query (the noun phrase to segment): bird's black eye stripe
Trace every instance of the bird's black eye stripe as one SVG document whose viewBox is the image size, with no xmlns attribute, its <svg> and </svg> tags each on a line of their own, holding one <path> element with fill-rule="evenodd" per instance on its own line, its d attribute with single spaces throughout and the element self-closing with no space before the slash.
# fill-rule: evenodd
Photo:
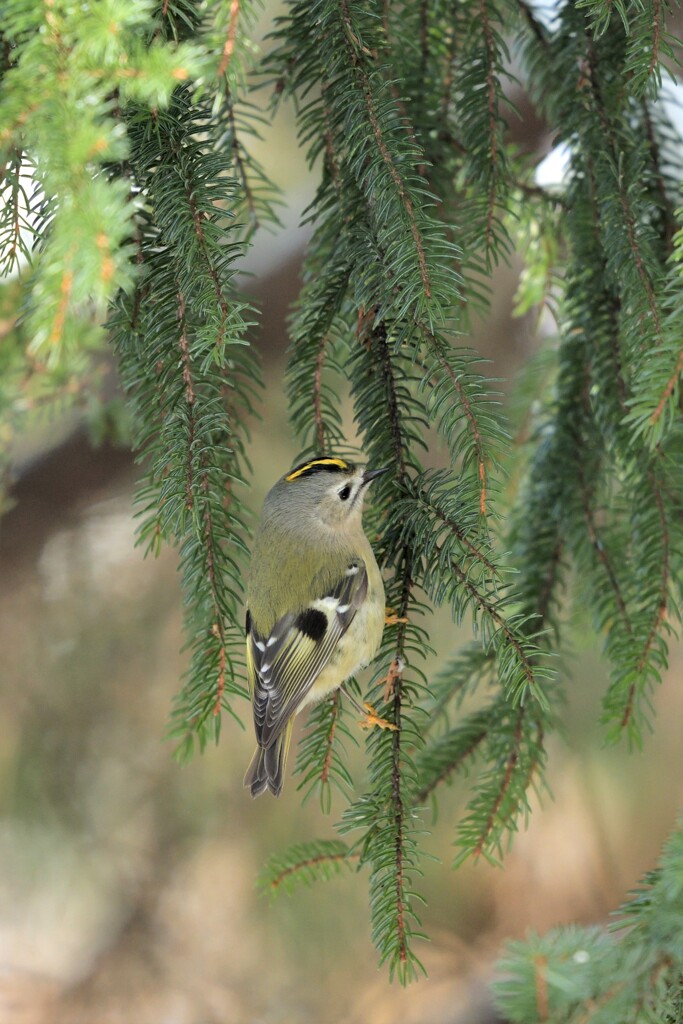
<svg viewBox="0 0 683 1024">
<path fill-rule="evenodd" d="M 348 484 L 341 488 L 339 492 L 339 496 L 342 501 L 346 501 L 349 497 L 351 493 L 351 488 Z"/>
</svg>

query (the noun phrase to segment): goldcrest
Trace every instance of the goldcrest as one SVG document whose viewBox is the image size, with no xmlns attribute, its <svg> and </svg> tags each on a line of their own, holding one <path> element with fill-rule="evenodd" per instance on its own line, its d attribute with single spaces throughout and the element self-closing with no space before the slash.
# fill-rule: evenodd
<svg viewBox="0 0 683 1024">
<path fill-rule="evenodd" d="M 278 481 L 266 496 L 254 542 L 247 586 L 246 646 L 248 679 L 252 700 L 257 747 L 244 780 L 254 798 L 267 789 L 276 796 L 280 795 L 294 716 L 307 706 L 324 698 L 371 661 L 380 646 L 385 620 L 384 589 L 381 574 L 362 524 L 363 502 L 369 483 L 385 470 L 365 470 L 341 458 L 321 457 L 298 465 Z"/>
</svg>

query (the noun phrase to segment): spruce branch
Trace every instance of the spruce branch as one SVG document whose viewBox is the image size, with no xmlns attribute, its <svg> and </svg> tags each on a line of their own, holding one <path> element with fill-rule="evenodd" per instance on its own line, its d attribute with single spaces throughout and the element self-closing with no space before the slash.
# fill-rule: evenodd
<svg viewBox="0 0 683 1024">
<path fill-rule="evenodd" d="M 345 867 L 351 867 L 351 862 L 358 859 L 358 853 L 350 849 L 347 844 L 339 840 L 318 840 L 294 845 L 282 853 L 273 856 L 264 869 L 259 879 L 259 888 L 270 896 L 274 896 L 280 891 L 291 893 L 301 885 L 309 886 L 320 880 L 329 880 L 341 874 Z"/>
<path fill-rule="evenodd" d="M 621 909 L 621 926 L 628 926 L 628 931 L 619 938 L 598 927 L 554 929 L 543 937 L 535 936 L 523 941 L 510 943 L 500 966 L 500 977 L 494 988 L 498 1008 L 512 1021 L 521 1023 L 530 1019 L 567 1020 L 604 1024 L 617 1020 L 632 1024 L 645 1020 L 675 1020 L 680 1016 L 683 967 L 679 941 L 680 919 L 682 831 L 680 821 L 665 845 L 657 870 L 648 873 Z"/>
</svg>

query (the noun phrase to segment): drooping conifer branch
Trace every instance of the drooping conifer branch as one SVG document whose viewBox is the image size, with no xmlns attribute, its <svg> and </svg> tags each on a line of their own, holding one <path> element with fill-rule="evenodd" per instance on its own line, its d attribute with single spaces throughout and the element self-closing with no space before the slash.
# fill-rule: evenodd
<svg viewBox="0 0 683 1024">
<path fill-rule="evenodd" d="M 301 789 L 331 811 L 334 789 L 347 807 L 341 827 L 355 833 L 356 846 L 327 840 L 289 850 L 271 865 L 271 892 L 334 875 L 354 864 L 368 870 L 373 934 L 381 958 L 404 982 L 421 970 L 413 949 L 420 854 L 416 809 L 469 772 L 472 791 L 456 834 L 458 857 L 500 857 L 542 775 L 561 676 L 550 659 L 571 629 L 563 600 L 578 590 L 613 667 L 603 707 L 609 736 L 639 737 L 666 656 L 681 580 L 683 455 L 680 405 L 683 236 L 677 230 L 682 151 L 660 99 L 662 60 L 672 58 L 665 0 L 563 3 L 546 23 L 524 0 L 397 4 L 389 0 L 292 0 L 286 3 L 269 63 L 277 94 L 294 96 L 302 143 L 323 175 L 307 215 L 315 224 L 292 328 L 288 382 L 292 423 L 306 453 L 347 451 L 340 411 L 350 397 L 365 460 L 392 470 L 374 485 L 365 523 L 382 564 L 392 612 L 367 692 L 393 729 L 377 730 L 366 739 L 367 768 L 352 776 L 345 748 L 357 734 L 341 693 L 311 709 L 296 764 Z M 243 89 L 249 0 L 177 0 L 152 7 L 112 3 L 104 56 L 89 45 L 101 35 L 101 5 L 50 6 L 17 0 L 0 17 L 0 157 L 7 203 L 0 216 L 0 248 L 8 265 L 16 264 L 28 205 L 39 248 L 28 297 L 32 357 L 68 370 L 71 348 L 82 357 L 77 328 L 117 295 L 110 323 L 135 424 L 135 445 L 148 466 L 141 490 L 143 541 L 155 552 L 163 540 L 178 544 L 188 615 L 190 665 L 172 727 L 186 749 L 218 736 L 222 709 L 234 713 L 244 677 L 241 609 L 246 527 L 240 489 L 247 467 L 245 428 L 259 374 L 244 337 L 252 316 L 231 281 L 246 236 L 274 212 L 247 141 L 256 121 Z M 552 298 L 561 327 L 545 384 L 529 389 L 523 441 L 511 450 L 487 382 L 455 340 L 467 330 L 468 310 L 486 308 L 491 267 L 510 250 L 512 235 L 529 239 L 525 308 Z M 630 1012 L 675 1016 L 651 998 L 651 988 L 670 984 L 681 953 L 662 925 L 666 896 L 680 872 L 672 849 L 647 897 L 662 912 L 642 949 L 634 944 L 625 959 L 644 966 L 597 992 L 585 1014 L 629 1021 Z M 517 31 L 522 43 L 520 76 L 552 133 L 569 148 L 567 180 L 552 193 L 532 180 L 533 166 L 509 144 L 507 43 Z M 540 940 L 526 981 L 541 1017 L 565 999 L 566 1018 L 581 1018 L 580 999 L 553 983 L 579 947 Z M 478 635 L 426 680 L 420 667 L 429 643 L 418 616 L 446 600 L 458 620 L 475 623 Z M 508 537 L 499 519 L 499 464 L 512 462 L 518 488 Z M 38 167 L 45 200 L 22 196 L 27 153 Z M 596 977 L 611 954 L 592 937 L 582 935 Z M 437 474 L 423 468 L 436 436 L 445 466 Z M 63 145 L 77 123 L 79 145 Z"/>
</svg>

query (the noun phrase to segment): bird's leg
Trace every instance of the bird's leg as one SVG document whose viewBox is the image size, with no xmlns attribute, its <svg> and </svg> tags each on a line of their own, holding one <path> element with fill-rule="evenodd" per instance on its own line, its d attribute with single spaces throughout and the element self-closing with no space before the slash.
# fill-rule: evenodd
<svg viewBox="0 0 683 1024">
<path fill-rule="evenodd" d="M 400 617 L 396 614 L 395 609 L 386 606 L 385 611 L 385 617 L 384 619 L 385 625 L 396 625 L 400 623 L 406 623 L 409 621 L 407 617 Z"/>
<path fill-rule="evenodd" d="M 365 702 L 361 705 L 351 693 L 342 685 L 343 691 L 353 705 L 363 716 L 359 724 L 360 728 L 369 729 L 376 726 L 382 729 L 397 731 L 396 725 L 379 716 L 374 707 L 370 703 Z"/>
</svg>

